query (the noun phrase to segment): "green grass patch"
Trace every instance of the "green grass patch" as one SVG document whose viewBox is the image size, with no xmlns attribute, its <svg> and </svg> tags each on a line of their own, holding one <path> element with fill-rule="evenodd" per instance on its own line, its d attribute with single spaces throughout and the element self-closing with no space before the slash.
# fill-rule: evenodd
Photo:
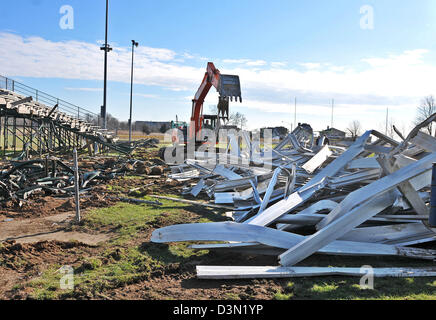
<svg viewBox="0 0 436 320">
<path fill-rule="evenodd" d="M 274 299 L 277 300 L 291 300 L 294 296 L 294 294 L 292 293 L 286 294 L 281 292 L 277 292 L 276 294 L 275 292 Z"/>
<path fill-rule="evenodd" d="M 225 300 L 231 300 L 235 301 L 236 300 L 240 300 L 240 296 L 238 294 L 234 293 L 226 293 L 225 296 Z"/>
<path fill-rule="evenodd" d="M 176 270 L 180 263 L 207 253 L 206 251 L 194 252 L 193 250 L 191 255 L 185 245 L 181 244 L 177 246 L 171 247 L 159 245 L 154 247 L 148 243 L 129 248 L 113 249 L 107 249 L 100 257 L 86 260 L 74 268 L 74 290 L 65 290 L 61 289 L 61 279 L 64 275 L 59 272 L 60 266 L 53 266 L 45 272 L 37 279 L 32 281 L 27 285 L 34 289 L 30 297 L 40 300 L 46 300 L 76 298 L 101 298 L 104 291 L 145 280 L 154 272 L 160 274 L 168 267 L 173 265 Z"/>
<path fill-rule="evenodd" d="M 284 285 L 282 290 L 279 290 L 274 296 L 275 299 L 283 300 L 298 299 L 335 300 L 432 300 L 436 299 L 436 280 L 429 278 L 374 278 L 374 289 L 364 289 L 359 286 L 360 279 L 356 277 L 355 278 L 345 277 L 332 277 L 320 278 L 316 278 L 298 278 Z"/>
<path fill-rule="evenodd" d="M 124 190 L 124 188 L 120 186 L 115 185 L 111 185 L 109 184 L 105 186 L 108 191 L 115 192 L 123 192 Z"/>
<path fill-rule="evenodd" d="M 83 221 L 85 227 L 91 230 L 97 230 L 109 227 L 117 234 L 115 241 L 121 243 L 135 237 L 139 231 L 143 231 L 153 226 L 160 220 L 168 220 L 168 223 L 180 221 L 183 217 L 180 209 L 184 206 L 161 206 L 141 205 L 125 203 L 119 203 L 114 206 L 106 208 L 93 210 L 86 215 Z"/>
<path fill-rule="evenodd" d="M 84 216 L 82 225 L 76 228 L 92 232 L 97 231 L 113 233 L 113 239 L 101 245 L 101 250 L 98 256 L 91 257 L 81 257 L 78 253 L 78 264 L 74 266 L 74 290 L 61 290 L 60 285 L 60 280 L 63 275 L 59 271 L 60 266 L 56 265 L 52 266 L 39 277 L 26 285 L 34 290 L 30 296 L 35 299 L 97 298 L 102 298 L 105 291 L 147 279 L 152 273 L 161 274 L 167 269 L 178 270 L 179 266 L 209 254 L 207 250 L 200 251 L 189 249 L 187 243 L 165 244 L 152 243 L 141 239 L 147 232 L 163 226 L 193 222 L 201 222 L 222 221 L 225 216 L 212 210 L 201 208 L 201 214 L 193 213 L 191 205 L 166 200 L 162 200 L 162 206 L 140 205 L 124 203 L 119 203 L 112 207 L 96 209 L 89 212 Z"/>
<path fill-rule="evenodd" d="M 143 177 L 142 176 L 132 175 L 126 175 L 122 177 L 122 179 L 127 180 L 134 180 L 143 179 Z"/>
<path fill-rule="evenodd" d="M 334 284 L 327 284 L 325 283 L 321 285 L 316 284 L 312 287 L 311 291 L 320 293 L 324 293 L 334 291 L 338 289 L 338 286 Z"/>
</svg>

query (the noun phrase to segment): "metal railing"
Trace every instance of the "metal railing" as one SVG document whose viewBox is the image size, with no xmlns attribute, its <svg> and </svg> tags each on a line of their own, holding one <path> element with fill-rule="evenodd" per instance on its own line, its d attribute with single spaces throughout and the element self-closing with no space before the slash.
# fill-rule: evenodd
<svg viewBox="0 0 436 320">
<path fill-rule="evenodd" d="M 100 124 L 100 115 L 75 105 L 63 100 L 50 95 L 44 92 L 28 86 L 23 84 L 19 82 L 0 75 L 0 88 L 12 91 L 27 97 L 31 96 L 34 100 L 50 107 L 54 107 L 57 103 L 58 107 L 58 110 L 65 113 L 92 124 L 99 126 Z"/>
</svg>

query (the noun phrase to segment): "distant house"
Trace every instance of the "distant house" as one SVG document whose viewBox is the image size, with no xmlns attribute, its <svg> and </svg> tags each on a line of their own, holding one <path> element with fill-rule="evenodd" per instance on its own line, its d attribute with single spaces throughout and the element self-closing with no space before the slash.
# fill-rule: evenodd
<svg viewBox="0 0 436 320">
<path fill-rule="evenodd" d="M 238 132 L 241 131 L 237 126 L 233 125 L 223 125 L 219 127 L 221 128 L 220 129 L 230 130 L 234 130 Z"/>
<path fill-rule="evenodd" d="M 146 126 L 147 126 L 152 133 L 157 133 L 161 132 L 161 130 L 162 126 L 166 126 L 167 129 L 171 128 L 171 122 L 165 122 L 145 121 L 136 121 L 133 126 L 134 131 L 142 131 L 145 125 Z"/>
<path fill-rule="evenodd" d="M 325 136 L 330 140 L 341 140 L 346 138 L 346 134 L 345 132 L 338 129 L 334 128 L 327 127 L 327 129 L 323 131 L 320 132 L 320 135 L 324 135 Z"/>
<path fill-rule="evenodd" d="M 289 130 L 287 128 L 283 127 L 269 127 L 267 128 L 262 128 L 261 131 L 261 137 L 265 136 L 264 135 L 265 130 L 270 130 L 272 133 L 272 137 L 275 138 L 279 139 L 283 139 L 289 134 Z"/>
</svg>

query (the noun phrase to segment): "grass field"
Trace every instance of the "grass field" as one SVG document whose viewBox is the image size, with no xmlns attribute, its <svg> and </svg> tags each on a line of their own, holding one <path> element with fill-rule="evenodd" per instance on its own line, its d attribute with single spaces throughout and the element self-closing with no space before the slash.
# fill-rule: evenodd
<svg viewBox="0 0 436 320">
<path fill-rule="evenodd" d="M 155 138 L 162 142 L 164 141 L 164 135 L 160 133 L 152 133 L 148 135 L 142 132 L 138 131 L 134 131 L 133 133 L 132 131 L 132 140 L 137 140 Z M 127 130 L 118 130 L 117 135 L 121 141 L 127 141 L 129 138 L 129 131 Z"/>
</svg>

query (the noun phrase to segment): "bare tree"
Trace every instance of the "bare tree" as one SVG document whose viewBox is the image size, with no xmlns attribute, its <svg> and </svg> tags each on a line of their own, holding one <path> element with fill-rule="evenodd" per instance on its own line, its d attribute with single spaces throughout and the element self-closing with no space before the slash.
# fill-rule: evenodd
<svg viewBox="0 0 436 320">
<path fill-rule="evenodd" d="M 112 115 L 108 113 L 107 116 L 107 128 L 110 130 L 115 130 L 119 128 L 120 121 L 116 118 L 112 116 Z"/>
<path fill-rule="evenodd" d="M 436 112 L 436 103 L 435 98 L 431 95 L 426 97 L 421 101 L 421 105 L 417 108 L 417 116 L 415 121 L 415 125 L 417 125 L 421 123 L 427 119 Z M 428 134 L 432 135 L 433 133 L 433 126 L 431 122 L 427 127 Z"/>
<path fill-rule="evenodd" d="M 235 113 L 232 113 L 229 118 L 229 123 L 243 129 L 244 126 L 246 126 L 247 122 L 246 116 L 238 112 Z"/>
<path fill-rule="evenodd" d="M 170 125 L 166 123 L 162 124 L 159 130 L 161 133 L 166 133 L 168 129 L 169 130 L 170 129 Z"/>
<path fill-rule="evenodd" d="M 378 122 L 377 126 L 377 130 L 380 132 L 393 139 L 398 135 L 395 131 L 394 126 L 396 126 L 395 124 L 395 120 L 391 117 L 388 118 L 388 119 L 383 122 Z"/>
<path fill-rule="evenodd" d="M 144 134 L 149 135 L 151 132 L 151 130 L 148 125 L 144 124 L 143 128 L 142 126 L 142 131 Z"/>
<path fill-rule="evenodd" d="M 395 128 L 395 123 L 394 119 L 390 118 L 389 119 L 388 121 L 387 136 L 393 139 L 394 139 L 396 135 L 397 137 L 397 133 L 395 131 L 394 126 Z"/>
<path fill-rule="evenodd" d="M 355 138 L 359 136 L 361 134 L 362 128 L 360 121 L 356 120 L 355 120 L 350 123 L 348 128 L 347 129 L 353 138 Z"/>
<path fill-rule="evenodd" d="M 217 115 L 218 113 L 218 109 L 217 105 L 209 105 L 209 113 L 212 115 Z"/>
</svg>

